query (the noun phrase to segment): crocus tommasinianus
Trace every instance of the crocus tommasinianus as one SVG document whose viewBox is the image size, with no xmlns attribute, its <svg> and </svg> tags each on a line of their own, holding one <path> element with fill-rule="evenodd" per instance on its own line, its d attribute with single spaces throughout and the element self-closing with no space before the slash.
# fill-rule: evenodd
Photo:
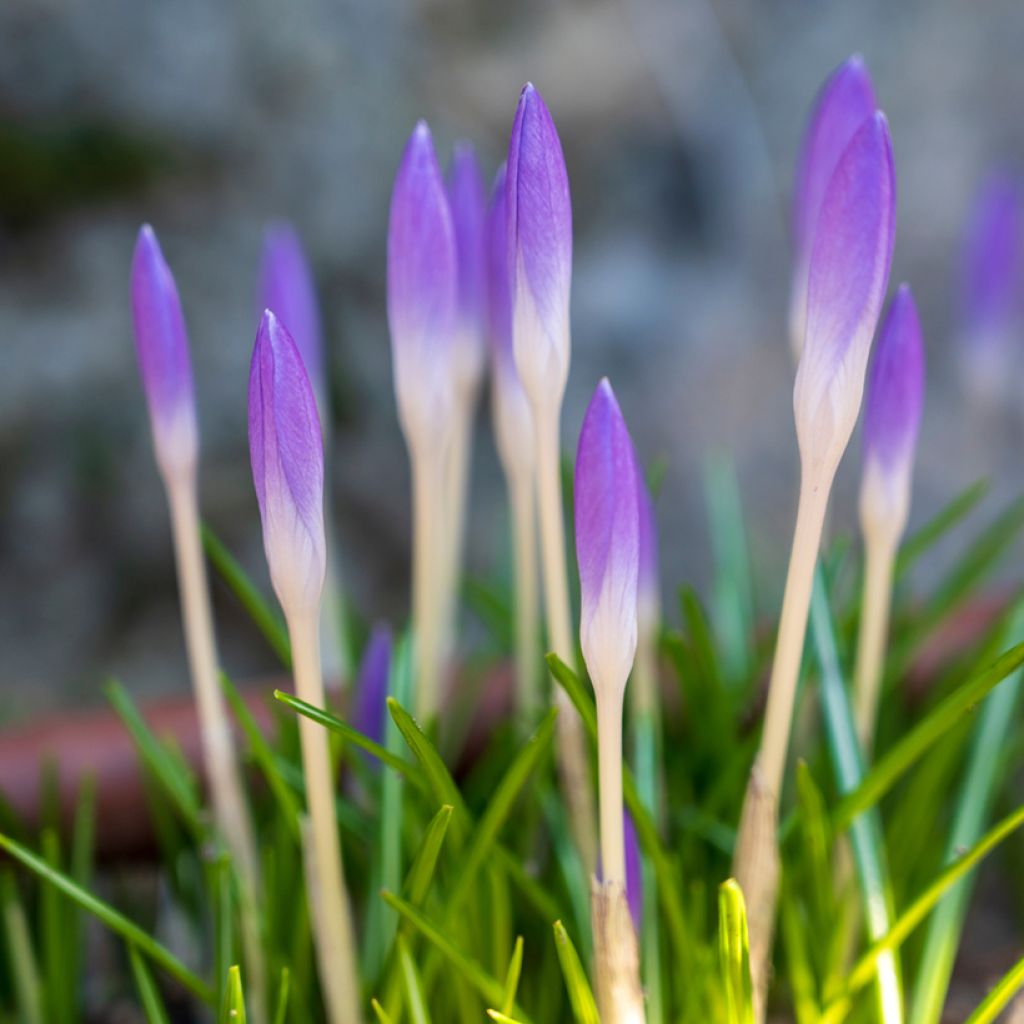
<svg viewBox="0 0 1024 1024">
<path fill-rule="evenodd" d="M 1014 353 L 1015 334 L 1021 333 L 1021 307 L 1022 261 L 1021 232 L 1024 227 L 1024 201 L 1019 186 L 1011 175 L 999 171 L 984 182 L 977 195 L 967 225 L 961 267 L 961 329 L 963 336 L 963 356 L 972 385 L 984 397 L 1003 394 L 1012 371 L 1010 359 Z"/>
<path fill-rule="evenodd" d="M 624 691 L 636 651 L 637 638 L 639 551 L 639 513 L 637 465 L 629 433 L 608 379 L 600 381 L 585 414 L 578 447 L 574 478 L 576 546 L 580 579 L 581 607 L 580 639 L 584 657 L 599 701 L 603 691 Z"/>
<path fill-rule="evenodd" d="M 183 472 L 194 472 L 198 447 L 198 440 L 192 372 L 185 324 L 176 285 L 153 230 L 149 225 L 144 225 L 139 232 L 133 256 L 131 272 L 131 301 L 135 340 L 142 381 L 147 401 L 157 462 L 165 479 Z"/>
<path fill-rule="evenodd" d="M 508 474 L 531 473 L 535 460 L 532 412 L 515 364 L 512 337 L 512 317 L 508 263 L 505 172 L 504 165 L 498 172 L 494 182 L 487 223 L 487 308 L 492 357 L 492 400 L 496 442 L 502 462 Z"/>
<path fill-rule="evenodd" d="M 545 102 L 531 83 L 522 90 L 510 138 L 506 178 L 506 205 L 515 361 L 523 384 L 532 402 L 560 403 L 567 378 L 570 356 L 569 306 L 572 252 L 572 218 L 568 178 L 559 137 Z"/>
<path fill-rule="evenodd" d="M 388 683 L 392 651 L 392 631 L 386 623 L 378 623 L 374 627 L 364 652 L 357 679 L 354 706 L 352 710 L 352 726 L 377 743 L 383 743 Z"/>
<path fill-rule="evenodd" d="M 455 238 L 448 199 L 428 125 L 419 121 L 405 148 L 392 193 L 387 252 L 387 301 L 394 367 L 394 385 L 401 424 L 409 446 L 442 444 L 449 428 L 453 401 L 451 382 L 452 341 L 455 329 L 458 273 Z"/>
<path fill-rule="evenodd" d="M 867 383 L 863 432 L 863 465 L 860 498 L 861 517 L 867 533 L 875 526 L 897 537 L 902 533 L 908 516 L 914 455 L 923 404 L 924 382 L 924 349 L 920 321 L 910 288 L 904 283 L 897 291 L 880 332 Z"/>
<path fill-rule="evenodd" d="M 479 384 L 486 356 L 486 312 L 487 292 L 486 269 L 486 238 L 487 204 L 486 189 L 478 159 L 471 143 L 463 141 L 455 146 L 449 171 L 447 187 L 456 244 L 458 285 L 457 294 L 457 317 L 454 358 L 456 384 L 464 395 L 472 395 Z"/>
<path fill-rule="evenodd" d="M 876 110 L 875 94 L 862 57 L 854 55 L 832 73 L 820 90 L 807 125 L 795 174 L 792 216 L 795 255 L 790 314 L 791 343 L 795 354 L 799 355 L 804 339 L 809 261 L 819 212 L 829 183 L 843 153 L 857 131 Z"/>
<path fill-rule="evenodd" d="M 888 281 L 893 248 L 895 220 L 895 186 L 891 140 L 885 116 L 879 112 L 871 116 L 856 133 L 839 160 L 821 204 L 809 264 L 806 331 L 794 388 L 794 409 L 803 470 L 807 479 L 829 484 L 846 447 L 859 412 L 869 351 Z"/>
<path fill-rule="evenodd" d="M 326 388 L 321 321 L 312 273 L 297 232 L 291 224 L 281 221 L 269 225 L 265 231 L 260 278 L 260 309 L 270 309 L 286 327 L 299 349 L 322 415 Z"/>
<path fill-rule="evenodd" d="M 318 614 L 325 574 L 326 550 L 323 506 L 324 474 L 322 435 L 315 399 L 298 347 L 282 323 L 268 309 L 259 324 L 251 365 L 248 400 L 250 457 L 262 522 L 264 545 L 272 582 L 286 617 Z"/>
</svg>

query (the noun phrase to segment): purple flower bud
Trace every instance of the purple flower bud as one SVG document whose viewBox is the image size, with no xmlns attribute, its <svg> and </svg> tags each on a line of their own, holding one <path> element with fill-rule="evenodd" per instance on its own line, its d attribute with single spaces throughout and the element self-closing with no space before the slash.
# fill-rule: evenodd
<svg viewBox="0 0 1024 1024">
<path fill-rule="evenodd" d="M 198 440 L 191 365 L 184 319 L 176 286 L 152 228 L 145 224 L 139 232 L 133 256 L 131 272 L 131 301 L 136 347 L 142 381 L 147 401 L 157 462 L 165 477 L 194 470 L 197 456 Z"/>
<path fill-rule="evenodd" d="M 628 430 L 608 380 L 602 378 L 586 411 L 579 441 L 575 470 L 575 531 L 581 590 L 581 616 L 580 635 L 583 654 L 596 692 L 623 693 L 636 653 L 638 621 L 639 524 L 638 477 L 634 451 Z"/>
<path fill-rule="evenodd" d="M 660 617 L 660 589 L 657 521 L 653 501 L 642 472 L 638 471 L 639 535 L 638 610 L 641 630 L 646 632 L 656 628 Z"/>
<path fill-rule="evenodd" d="M 321 323 L 312 273 L 298 235 L 293 226 L 285 221 L 269 225 L 265 232 L 260 281 L 261 309 L 270 309 L 285 326 L 296 343 L 323 413 L 322 403 L 326 392 L 324 373 L 324 358 Z"/>
<path fill-rule="evenodd" d="M 814 478 L 827 477 L 829 483 L 848 442 L 860 408 L 869 351 L 887 285 L 893 248 L 895 219 L 895 187 L 891 141 L 885 116 L 877 112 L 862 125 L 840 158 L 821 204 L 809 265 L 806 333 L 794 389 L 794 410 L 804 472 Z"/>
<path fill-rule="evenodd" d="M 806 312 L 808 267 L 817 219 L 827 188 L 841 156 L 857 131 L 876 110 L 875 94 L 862 58 L 856 54 L 833 72 L 818 94 L 807 126 L 795 175 L 793 210 L 793 228 L 795 248 L 795 263 L 790 314 L 790 329 L 794 349 L 798 354 L 803 344 Z"/>
<path fill-rule="evenodd" d="M 572 218 L 568 178 L 558 134 L 545 103 L 531 83 L 522 91 L 513 126 L 508 153 L 506 184 L 509 259 L 515 359 L 523 384 L 532 401 L 559 401 L 564 391 L 570 356 L 569 306 L 572 253 Z"/>
<path fill-rule="evenodd" d="M 296 343 L 275 315 L 268 309 L 259 324 L 251 365 L 248 396 L 249 440 L 253 477 L 261 515 L 265 551 L 274 589 L 287 616 L 317 613 L 327 565 L 323 507 L 323 443 L 314 395 Z"/>
<path fill-rule="evenodd" d="M 448 179 L 448 192 L 456 244 L 458 275 L 458 309 L 455 351 L 456 382 L 464 393 L 473 394 L 478 386 L 486 355 L 486 302 L 487 296 L 486 261 L 486 189 L 474 147 L 466 141 L 455 146 Z"/>
<path fill-rule="evenodd" d="M 405 148 L 392 193 L 388 241 L 388 313 L 394 364 L 394 384 L 400 420 L 408 442 L 437 444 L 439 434 L 448 428 L 453 399 L 451 385 L 452 340 L 456 324 L 457 270 L 456 246 L 449 204 L 428 126 L 422 121 L 417 124 Z"/>
<path fill-rule="evenodd" d="M 898 290 L 882 327 L 868 378 L 863 431 L 863 469 L 861 491 L 861 515 L 865 524 L 883 526 L 901 535 L 907 519 L 914 454 L 922 410 L 924 387 L 924 348 L 919 317 L 909 286 L 903 284 Z"/>
<path fill-rule="evenodd" d="M 642 861 L 638 838 L 633 819 L 629 811 L 624 809 L 623 813 L 626 877 L 626 897 L 635 930 L 639 937 L 642 923 L 643 893 Z"/>
<path fill-rule="evenodd" d="M 505 181 L 505 167 L 501 166 L 495 178 L 487 221 L 487 303 L 489 332 L 492 354 L 492 402 L 496 442 L 503 466 L 508 474 L 532 472 L 534 461 L 533 416 L 516 368 L 512 345 L 512 321 L 508 259 Z"/>
<path fill-rule="evenodd" d="M 378 623 L 374 627 L 366 647 L 356 682 L 355 703 L 352 712 L 352 726 L 377 743 L 383 743 L 388 683 L 392 651 L 392 635 L 390 627 L 384 623 Z"/>
</svg>

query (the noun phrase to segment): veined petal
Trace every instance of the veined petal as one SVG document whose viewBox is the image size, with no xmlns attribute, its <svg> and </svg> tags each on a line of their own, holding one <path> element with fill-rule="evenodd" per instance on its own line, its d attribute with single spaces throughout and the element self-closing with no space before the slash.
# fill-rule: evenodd
<svg viewBox="0 0 1024 1024">
<path fill-rule="evenodd" d="M 133 256 L 131 272 L 131 303 L 137 355 L 149 412 L 156 456 L 162 473 L 166 476 L 183 471 L 194 471 L 198 442 L 192 372 L 185 324 L 176 284 L 152 228 L 145 224 L 139 231 Z"/>
<path fill-rule="evenodd" d="M 570 354 L 569 308 L 572 254 L 572 217 L 568 178 L 561 144 L 548 108 L 532 84 L 527 84 L 521 95 L 512 130 L 507 161 L 506 196 L 515 360 L 525 388 L 533 401 L 560 399 L 567 379 Z"/>
<path fill-rule="evenodd" d="M 273 586 L 286 615 L 317 613 L 327 566 L 323 508 L 323 450 L 321 430 L 312 388 L 296 343 L 271 311 L 265 311 L 258 330 L 250 372 L 248 404 L 250 452 L 254 482 L 262 520 L 264 545 Z"/>
<path fill-rule="evenodd" d="M 794 389 L 794 407 L 798 436 L 805 472 L 832 475 L 848 442 L 860 407 L 868 356 L 888 280 L 893 247 L 895 219 L 895 187 L 891 141 L 885 116 L 877 112 L 860 128 L 841 157 L 827 189 L 821 208 L 810 259 L 806 332 Z"/>
<path fill-rule="evenodd" d="M 596 693 L 623 691 L 635 657 L 638 624 L 639 512 L 637 467 L 632 442 L 609 381 L 602 379 L 587 409 L 580 436 L 575 469 L 575 531 L 581 590 L 581 617 L 580 634 L 583 653 Z"/>
</svg>

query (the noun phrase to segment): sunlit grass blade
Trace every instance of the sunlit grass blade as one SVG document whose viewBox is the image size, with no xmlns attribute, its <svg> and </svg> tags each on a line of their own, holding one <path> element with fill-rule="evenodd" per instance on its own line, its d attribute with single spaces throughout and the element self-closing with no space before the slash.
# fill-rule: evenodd
<svg viewBox="0 0 1024 1024">
<path fill-rule="evenodd" d="M 173 954 L 132 921 L 115 909 L 78 885 L 73 879 L 49 866 L 45 861 L 18 842 L 0 832 L 0 848 L 46 883 L 55 887 L 127 941 L 133 944 L 152 961 L 205 1003 L 213 1005 L 215 992 L 205 982 L 191 971 Z"/>
<path fill-rule="evenodd" d="M 855 817 L 878 802 L 918 759 L 966 714 L 970 713 L 988 693 L 1024 663 L 1024 644 L 1018 644 L 1008 650 L 987 667 L 973 675 L 936 706 L 881 757 L 853 791 L 842 799 L 832 815 L 836 831 L 844 830 Z"/>
<path fill-rule="evenodd" d="M 488 1009 L 487 1012 L 488 1016 L 499 1024 L 523 1024 L 523 1022 L 515 1019 L 502 1012 L 492 1009 Z"/>
<path fill-rule="evenodd" d="M 406 1004 L 408 1008 L 412 1024 L 430 1024 L 430 1017 L 419 973 L 409 949 L 408 943 L 403 936 L 399 935 L 397 939 L 397 952 L 406 995 Z"/>
<path fill-rule="evenodd" d="M 780 921 L 783 940 L 785 947 L 791 994 L 796 1024 L 818 1024 L 820 1013 L 814 975 L 807 946 L 807 933 L 795 900 L 784 896 L 780 903 Z"/>
<path fill-rule="evenodd" d="M 201 526 L 203 546 L 206 554 L 214 568 L 239 601 L 264 637 L 286 671 L 291 671 L 291 652 L 287 630 L 282 617 L 249 578 L 242 567 L 207 525 Z"/>
<path fill-rule="evenodd" d="M 894 573 L 897 579 L 906 572 L 925 554 L 954 527 L 959 523 L 976 507 L 989 491 L 989 483 L 985 480 L 980 480 L 971 485 L 954 498 L 951 502 L 929 521 L 903 542 L 897 557 Z"/>
<path fill-rule="evenodd" d="M 393 697 L 389 697 L 387 703 L 390 714 L 423 772 L 428 787 L 440 804 L 449 804 L 462 811 L 466 810 L 461 795 L 448 769 L 432 744 L 409 713 Z"/>
<path fill-rule="evenodd" d="M 246 1024 L 247 1018 L 243 987 L 240 969 L 238 965 L 232 965 L 228 970 L 225 994 L 224 1010 L 222 1016 L 222 1024 Z"/>
<path fill-rule="evenodd" d="M 0 903 L 2 903 L 6 948 L 19 1018 L 25 1024 L 44 1024 L 43 1000 L 43 990 L 25 913 L 19 898 L 13 873 L 5 869 L 0 876 Z"/>
<path fill-rule="evenodd" d="M 377 999 L 372 999 L 371 1004 L 379 1024 L 393 1024 L 393 1019 L 385 1010 Z"/>
<path fill-rule="evenodd" d="M 725 992 L 728 1024 L 754 1024 L 753 995 L 749 957 L 749 942 L 744 898 L 739 885 L 734 879 L 729 879 L 719 887 L 719 953 L 721 973 Z"/>
<path fill-rule="evenodd" d="M 137 950 L 133 943 L 127 945 L 130 964 L 147 1024 L 170 1024 L 170 1019 L 159 990 L 151 974 L 144 958 Z"/>
<path fill-rule="evenodd" d="M 504 989 L 504 994 L 501 1006 L 501 1013 L 506 1015 L 510 1013 L 515 1002 L 522 969 L 524 944 L 522 935 L 517 937 L 506 975 Z"/>
<path fill-rule="evenodd" d="M 600 1019 L 592 990 L 575 948 L 561 921 L 556 921 L 553 926 L 556 951 L 561 968 L 574 1018 L 577 1024 L 600 1024 Z"/>
<path fill-rule="evenodd" d="M 291 973 L 288 967 L 283 967 L 281 971 L 275 1010 L 273 1018 L 273 1024 L 286 1024 L 291 986 Z"/>
<path fill-rule="evenodd" d="M 1009 1003 L 1024 984 L 1024 958 L 1021 958 L 1000 980 L 966 1021 L 965 1024 L 990 1024 L 997 1019 L 1002 1011 Z"/>
<path fill-rule="evenodd" d="M 415 906 L 421 906 L 434 876 L 435 869 L 453 811 L 452 805 L 443 805 L 429 824 L 424 838 L 411 866 L 403 888 L 403 895 Z"/>
</svg>

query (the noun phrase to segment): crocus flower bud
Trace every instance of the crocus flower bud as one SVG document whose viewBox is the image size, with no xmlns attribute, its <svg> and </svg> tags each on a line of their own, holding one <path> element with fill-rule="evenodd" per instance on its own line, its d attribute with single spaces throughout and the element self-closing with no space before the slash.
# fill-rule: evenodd
<svg viewBox="0 0 1024 1024">
<path fill-rule="evenodd" d="M 1002 396 L 1012 372 L 1010 358 L 1014 352 L 1015 335 L 1021 331 L 1020 289 L 1022 282 L 1022 200 L 1020 188 L 1012 177 L 1004 173 L 996 173 L 981 186 L 968 222 L 962 259 L 961 312 L 965 367 L 971 384 L 982 398 Z"/>
<path fill-rule="evenodd" d="M 388 685 L 393 643 L 391 629 L 386 623 L 378 623 L 373 629 L 362 659 L 356 683 L 355 700 L 351 718 L 353 727 L 377 743 L 383 743 Z"/>
<path fill-rule="evenodd" d="M 640 632 L 648 634 L 657 629 L 660 618 L 660 595 L 658 541 L 657 525 L 653 500 L 642 473 L 638 473 L 639 529 L 638 615 Z"/>
<path fill-rule="evenodd" d="M 293 226 L 286 222 L 275 222 L 265 230 L 260 281 L 261 309 L 270 309 L 287 328 L 298 348 L 318 402 L 320 413 L 324 413 L 323 401 L 326 395 L 325 371 L 321 321 L 311 270 L 298 235 Z"/>
<path fill-rule="evenodd" d="M 323 507 L 323 450 L 321 430 L 312 388 L 296 343 L 276 316 L 268 309 L 259 324 L 251 365 L 248 396 L 249 442 L 254 483 L 261 514 L 264 544 L 272 583 L 286 617 L 317 614 L 327 565 Z"/>
<path fill-rule="evenodd" d="M 626 877 L 626 897 L 635 930 L 638 936 L 641 930 L 643 902 L 643 882 L 641 853 L 636 828 L 629 810 L 623 810 Z"/>
<path fill-rule="evenodd" d="M 449 203 L 428 126 L 422 121 L 417 124 L 405 148 L 392 193 L 388 241 L 388 314 L 394 364 L 394 384 L 401 425 L 410 446 L 424 444 L 436 447 L 445 441 L 453 404 L 451 384 L 452 338 L 455 330 L 458 270 L 455 239 Z"/>
<path fill-rule="evenodd" d="M 533 403 L 559 403 L 566 385 L 570 357 L 569 307 L 572 251 L 572 219 L 568 178 L 560 141 L 547 106 L 533 85 L 528 83 L 522 91 L 512 130 L 507 161 L 506 194 L 515 361 L 524 386 Z"/>
<path fill-rule="evenodd" d="M 131 301 L 136 347 L 143 385 L 146 395 L 157 462 L 163 477 L 170 479 L 182 473 L 194 473 L 197 458 L 198 440 L 192 373 L 185 325 L 176 285 L 152 228 L 145 224 L 139 231 L 133 257 L 131 275 Z"/>
<path fill-rule="evenodd" d="M 454 358 L 456 386 L 464 396 L 472 396 L 479 385 L 486 356 L 486 302 L 487 298 L 486 253 L 487 200 L 486 189 L 475 150 L 469 142 L 460 142 L 454 149 L 447 185 L 456 245 L 458 278 L 457 301 L 457 317 Z"/>
<path fill-rule="evenodd" d="M 604 378 L 598 386 L 585 414 L 578 447 L 575 471 L 575 528 L 581 592 L 581 615 L 580 636 L 583 655 L 600 703 L 603 693 L 623 693 L 631 669 L 637 646 L 638 613 L 639 529 L 638 476 L 632 441 L 609 382 Z"/>
<path fill-rule="evenodd" d="M 828 485 L 847 445 L 860 408 L 868 356 L 888 280 L 894 239 L 895 187 L 891 141 L 885 116 L 877 112 L 862 125 L 840 158 L 821 204 L 810 257 L 806 330 L 794 391 L 794 408 L 802 465 L 806 478 Z"/>
<path fill-rule="evenodd" d="M 833 72 L 818 94 L 804 136 L 794 181 L 793 224 L 795 259 L 790 314 L 791 343 L 797 357 L 803 345 L 806 315 L 808 270 L 817 218 L 829 183 L 843 153 L 857 131 L 876 110 L 875 93 L 862 58 L 855 54 Z"/>
<path fill-rule="evenodd" d="M 535 462 L 532 412 L 516 368 L 512 340 L 512 318 L 508 264 L 505 170 L 503 165 L 497 173 L 493 187 L 487 223 L 487 305 L 489 332 L 492 354 L 492 402 L 496 441 L 502 464 L 509 475 L 531 473 Z"/>
<path fill-rule="evenodd" d="M 924 349 L 919 316 L 909 287 L 905 284 L 898 289 L 880 333 L 868 379 L 863 430 L 863 466 L 860 499 L 861 519 L 866 535 L 882 529 L 895 540 L 902 534 L 908 515 L 914 455 L 923 404 L 924 380 Z"/>
</svg>

